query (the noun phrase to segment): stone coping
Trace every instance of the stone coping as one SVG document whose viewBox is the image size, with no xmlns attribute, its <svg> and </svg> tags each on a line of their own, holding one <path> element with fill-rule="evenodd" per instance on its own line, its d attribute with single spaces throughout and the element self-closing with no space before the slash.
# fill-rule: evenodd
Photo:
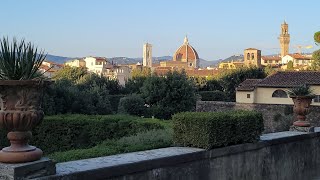
<svg viewBox="0 0 320 180">
<path fill-rule="evenodd" d="M 80 160 L 61 163 L 56 164 L 57 174 L 40 178 L 36 178 L 39 179 L 94 179 L 109 178 L 133 173 L 147 171 L 149 170 L 167 166 L 171 166 L 192 161 L 197 161 L 204 159 L 213 158 L 255 150 L 274 145 L 306 140 L 311 138 L 320 137 L 320 128 L 316 128 L 316 132 L 293 132 L 289 131 L 266 134 L 262 135 L 257 143 L 249 143 L 236 145 L 208 150 L 198 148 L 184 147 L 172 147 L 136 152 L 116 155 Z"/>
</svg>

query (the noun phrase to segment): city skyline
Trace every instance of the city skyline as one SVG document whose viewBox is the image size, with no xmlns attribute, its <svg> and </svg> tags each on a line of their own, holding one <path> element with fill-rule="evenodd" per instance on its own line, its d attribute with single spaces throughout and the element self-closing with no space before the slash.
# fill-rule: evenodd
<svg viewBox="0 0 320 180">
<path fill-rule="evenodd" d="M 4 0 L 2 4 L 4 8 L 0 11 L 1 18 L 3 17 L 0 35 L 21 38 L 34 42 L 39 48 L 43 48 L 50 54 L 69 57 L 94 56 L 115 57 L 119 56 L 132 57 L 142 57 L 142 45 L 147 42 L 153 45 L 153 56 L 160 56 L 173 55 L 175 51 L 183 42 L 184 36 L 188 35 L 190 44 L 198 51 L 200 58 L 208 60 L 215 60 L 222 59 L 234 54 L 242 54 L 244 49 L 251 47 L 261 49 L 263 55 L 280 53 L 279 37 L 281 24 L 285 19 L 289 26 L 289 32 L 291 37 L 290 46 L 290 54 L 299 51 L 293 47 L 300 45 L 305 46 L 311 45 L 315 46 L 313 40 L 313 34 L 320 29 L 319 24 L 316 23 L 317 8 L 320 4 L 316 0 L 305 2 L 299 1 L 293 2 L 286 0 L 280 2 L 273 0 L 261 3 L 251 0 L 238 2 L 226 1 L 203 1 L 199 2 L 187 1 L 142 1 L 87 1 L 83 0 L 75 1 L 30 1 Z M 317 48 L 311 48 L 302 52 L 312 52 Z"/>
</svg>

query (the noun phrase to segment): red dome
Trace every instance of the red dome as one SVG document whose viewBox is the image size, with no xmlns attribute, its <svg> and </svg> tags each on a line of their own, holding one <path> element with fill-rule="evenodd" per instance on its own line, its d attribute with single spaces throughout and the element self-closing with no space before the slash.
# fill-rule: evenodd
<svg viewBox="0 0 320 180">
<path fill-rule="evenodd" d="M 173 60 L 176 61 L 188 62 L 194 60 L 192 61 L 199 59 L 198 53 L 196 51 L 188 42 L 187 36 L 184 41 L 184 44 L 178 48 L 173 57 Z"/>
</svg>

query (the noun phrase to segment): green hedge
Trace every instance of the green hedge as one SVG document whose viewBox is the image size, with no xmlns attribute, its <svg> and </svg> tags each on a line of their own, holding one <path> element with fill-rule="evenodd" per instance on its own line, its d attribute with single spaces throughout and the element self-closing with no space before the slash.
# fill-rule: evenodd
<svg viewBox="0 0 320 180">
<path fill-rule="evenodd" d="M 201 100 L 204 101 L 223 101 L 227 100 L 226 94 L 224 92 L 216 90 L 217 91 L 200 91 L 199 94 L 201 96 Z"/>
<path fill-rule="evenodd" d="M 111 155 L 130 152 L 145 150 L 159 148 L 168 147 L 172 145 L 172 129 L 167 129 L 163 130 L 153 130 L 145 132 L 139 133 L 136 135 L 131 136 L 122 138 L 117 140 L 108 140 L 103 142 L 103 143 L 91 148 L 87 149 L 79 149 L 62 152 L 57 152 L 49 155 L 49 157 L 53 159 L 58 162 L 70 161 L 75 160 L 91 158 Z"/>
<path fill-rule="evenodd" d="M 207 149 L 242 143 L 253 142 L 257 140 L 262 132 L 264 127 L 262 114 L 257 112 L 251 111 L 228 111 L 226 112 L 186 112 L 177 114 L 173 116 L 174 142 L 178 145 L 189 146 L 203 148 Z"/>
<path fill-rule="evenodd" d="M 164 129 L 165 125 L 158 119 L 146 119 L 138 117 L 126 115 L 82 115 L 68 114 L 66 115 L 47 116 L 39 127 L 32 131 L 33 133 L 33 137 L 30 143 L 42 149 L 47 154 L 60 151 L 65 151 L 80 148 L 90 148 L 108 139 L 116 139 L 153 129 Z M 1 129 L 2 135 L 0 138 L 0 146 L 7 146 L 8 142 L 4 133 Z"/>
</svg>

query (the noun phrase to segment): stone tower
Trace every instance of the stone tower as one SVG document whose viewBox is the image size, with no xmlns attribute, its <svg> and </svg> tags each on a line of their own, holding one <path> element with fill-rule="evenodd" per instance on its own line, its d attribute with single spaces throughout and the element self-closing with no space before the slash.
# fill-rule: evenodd
<svg viewBox="0 0 320 180">
<path fill-rule="evenodd" d="M 281 33 L 279 37 L 281 50 L 281 57 L 283 57 L 287 55 L 288 53 L 289 55 L 289 48 L 290 38 L 290 34 L 288 32 L 288 24 L 284 21 L 283 25 L 282 23 L 281 26 Z"/>
<path fill-rule="evenodd" d="M 150 67 L 151 69 L 152 65 L 152 45 L 148 43 L 145 43 L 143 46 L 143 66 Z"/>
<path fill-rule="evenodd" d="M 261 50 L 260 50 L 253 48 L 249 48 L 244 50 L 244 62 L 245 66 L 250 67 L 255 66 L 259 68 L 261 68 Z"/>
</svg>

